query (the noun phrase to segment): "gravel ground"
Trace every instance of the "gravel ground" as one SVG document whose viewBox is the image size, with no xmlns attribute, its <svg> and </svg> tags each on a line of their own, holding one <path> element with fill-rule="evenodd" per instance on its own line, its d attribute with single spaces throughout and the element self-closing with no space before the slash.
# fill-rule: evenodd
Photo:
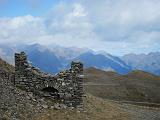
<svg viewBox="0 0 160 120">
<path fill-rule="evenodd" d="M 32 93 L 27 93 L 18 89 L 13 86 L 12 85 L 9 81 L 5 80 L 4 80 L 0 78 L 0 120 L 29 120 L 34 116 L 44 110 L 42 105 L 43 105 L 42 101 L 38 100 L 37 101 L 35 97 L 34 98 Z"/>
<path fill-rule="evenodd" d="M 0 120 L 30 120 L 36 116 L 37 120 L 54 120 L 57 116 L 57 120 L 62 120 L 62 119 L 59 118 L 63 118 L 63 120 L 113 120 L 160 120 L 160 108 L 153 108 L 134 105 L 123 103 L 118 103 L 111 101 L 102 99 L 88 95 L 87 99 L 85 101 L 87 108 L 86 112 L 82 113 L 77 112 L 73 111 L 64 111 L 66 112 L 51 110 L 50 113 L 46 110 L 44 110 L 44 107 L 45 103 L 35 98 L 31 93 L 27 93 L 23 91 L 19 90 L 11 85 L 11 83 L 7 82 L 4 80 L 0 79 Z M 40 114 L 44 112 L 42 111 L 47 111 L 41 116 Z M 42 116 L 44 115 L 44 119 L 42 119 L 43 117 Z M 45 115 L 50 114 L 47 116 Z"/>
<path fill-rule="evenodd" d="M 130 114 L 130 120 L 160 120 L 160 108 L 155 108 L 140 106 L 128 104 L 123 103 L 121 104 L 117 104 L 121 109 L 122 110 L 123 110 L 129 114 Z"/>
</svg>

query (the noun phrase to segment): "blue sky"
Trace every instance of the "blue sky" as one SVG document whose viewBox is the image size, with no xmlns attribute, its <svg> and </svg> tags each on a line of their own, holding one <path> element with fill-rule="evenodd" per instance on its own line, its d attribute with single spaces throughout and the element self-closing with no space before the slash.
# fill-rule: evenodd
<svg viewBox="0 0 160 120">
<path fill-rule="evenodd" d="M 47 13 L 49 9 L 50 9 L 58 3 L 58 0 L 1 0 L 0 5 L 1 10 L 0 11 L 0 17 L 9 17 L 24 16 L 28 14 L 35 16 L 40 16 Z"/>
<path fill-rule="evenodd" d="M 147 53 L 151 52 L 160 51 L 160 1 L 158 0 L 92 0 L 0 0 L 0 43 L 12 43 L 17 44 L 24 43 L 29 44 L 34 43 L 38 43 L 46 45 L 55 44 L 61 45 L 67 47 L 75 46 L 78 47 L 86 47 L 98 51 L 102 50 L 112 54 L 121 55 L 129 53 Z"/>
</svg>

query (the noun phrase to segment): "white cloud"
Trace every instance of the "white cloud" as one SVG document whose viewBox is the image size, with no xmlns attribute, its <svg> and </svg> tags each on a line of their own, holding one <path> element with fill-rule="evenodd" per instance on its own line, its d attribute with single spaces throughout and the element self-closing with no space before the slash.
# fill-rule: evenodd
<svg viewBox="0 0 160 120">
<path fill-rule="evenodd" d="M 88 14 L 86 10 L 82 5 L 77 3 L 69 4 L 62 2 L 56 8 L 52 9 L 52 10 L 47 17 L 46 21 L 47 25 L 48 31 L 53 37 L 53 42 L 59 44 L 67 46 L 69 46 L 90 47 L 97 46 L 92 44 L 100 40 L 97 35 L 94 31 L 94 27 L 93 24 L 91 24 L 87 14 Z M 57 14 L 58 11 L 61 11 L 62 14 Z"/>
<path fill-rule="evenodd" d="M 90 48 L 98 50 L 105 50 L 112 53 L 117 54 L 121 54 L 131 52 L 145 52 L 156 51 L 160 49 L 160 12 L 160 1 L 158 0 L 101 0 L 80 0 L 69 2 L 66 0 L 60 2 L 49 11 L 47 15 L 36 17 L 29 15 L 12 18 L 0 18 L 0 43 L 5 42 L 24 42 L 28 43 L 33 42 L 38 42 L 44 44 L 50 44 L 54 43 L 66 46 L 91 47 Z"/>
<path fill-rule="evenodd" d="M 34 17 L 30 15 L 26 15 L 26 16 L 17 17 L 13 18 L 0 18 L 0 42 L 8 42 L 12 43 L 17 42 L 31 42 L 35 39 L 32 38 L 37 38 L 37 36 L 42 36 L 46 34 L 45 29 L 45 25 L 44 27 L 43 21 L 42 19 L 38 17 Z"/>
<path fill-rule="evenodd" d="M 15 43 L 13 42 L 19 43 L 23 42 L 28 43 L 32 43 L 37 42 L 43 44 L 50 44 L 54 43 L 66 46 L 71 46 L 88 47 L 92 47 L 94 48 L 99 41 L 99 39 L 96 34 L 96 33 L 93 32 L 93 26 L 89 21 L 86 10 L 84 9 L 82 5 L 77 3 L 73 4 L 60 3 L 60 4 L 55 7 L 47 16 L 43 17 L 34 17 L 30 15 L 12 18 L 1 18 L 0 21 L 0 43 L 5 42 Z M 62 12 L 59 14 L 58 10 Z"/>
<path fill-rule="evenodd" d="M 160 23 L 159 25 L 160 15 L 160 1 L 158 0 L 118 0 L 120 1 L 114 0 L 102 0 L 98 1 L 94 0 L 83 0 L 83 4 L 87 9 L 93 24 L 95 24 L 95 29 L 102 37 L 103 35 L 104 40 L 111 40 L 111 41 L 115 40 L 119 41 L 119 40 L 129 36 L 133 33 L 131 32 L 142 31 L 148 30 L 160 29 Z"/>
</svg>

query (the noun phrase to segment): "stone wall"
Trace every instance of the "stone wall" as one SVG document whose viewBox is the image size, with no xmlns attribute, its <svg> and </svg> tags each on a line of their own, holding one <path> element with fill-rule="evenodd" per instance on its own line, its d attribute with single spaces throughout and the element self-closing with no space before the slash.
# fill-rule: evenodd
<svg viewBox="0 0 160 120">
<path fill-rule="evenodd" d="M 27 91 L 32 92 L 35 94 L 37 94 L 42 97 L 47 97 L 51 99 L 57 100 L 63 103 L 69 107 L 83 107 L 83 102 L 82 98 L 83 94 L 83 64 L 79 62 L 72 62 L 71 64 L 71 68 L 68 70 L 63 71 L 55 75 L 48 74 L 40 71 L 39 69 L 34 67 L 28 63 L 26 54 L 23 52 L 19 53 L 16 53 L 15 56 L 15 74 L 11 76 L 11 79 L 12 81 L 16 86 L 21 88 Z"/>
</svg>

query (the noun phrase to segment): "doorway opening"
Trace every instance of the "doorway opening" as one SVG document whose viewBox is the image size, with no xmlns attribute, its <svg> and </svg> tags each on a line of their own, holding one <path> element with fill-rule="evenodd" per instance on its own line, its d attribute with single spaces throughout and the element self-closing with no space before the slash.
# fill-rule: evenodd
<svg viewBox="0 0 160 120">
<path fill-rule="evenodd" d="M 53 87 L 45 87 L 47 88 L 43 88 L 42 90 L 45 94 L 45 97 L 53 97 L 55 99 L 60 99 L 59 91 Z"/>
</svg>

